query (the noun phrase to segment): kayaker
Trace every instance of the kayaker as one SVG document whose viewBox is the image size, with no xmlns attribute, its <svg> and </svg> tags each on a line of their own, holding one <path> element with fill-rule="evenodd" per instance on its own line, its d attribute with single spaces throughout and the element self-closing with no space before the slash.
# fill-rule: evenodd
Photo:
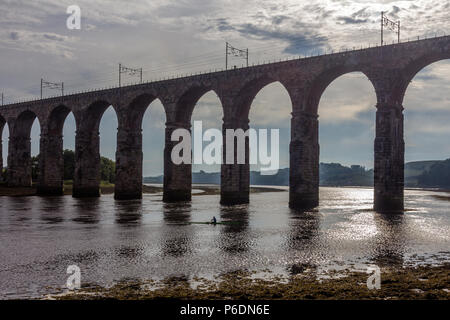
<svg viewBox="0 0 450 320">
<path fill-rule="evenodd" d="M 212 224 L 216 224 L 217 222 L 216 218 L 214 215 L 211 221 Z"/>
</svg>

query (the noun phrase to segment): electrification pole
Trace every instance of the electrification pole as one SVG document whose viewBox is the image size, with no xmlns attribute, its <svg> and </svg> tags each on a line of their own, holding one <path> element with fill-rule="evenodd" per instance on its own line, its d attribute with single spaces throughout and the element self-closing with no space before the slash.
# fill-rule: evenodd
<svg viewBox="0 0 450 320">
<path fill-rule="evenodd" d="M 248 48 L 245 50 L 236 48 L 232 46 L 227 42 L 226 42 L 225 69 L 226 71 L 228 68 L 228 55 L 230 55 L 236 57 L 242 58 L 246 60 L 246 65 L 248 68 L 249 54 Z"/>
<path fill-rule="evenodd" d="M 42 100 L 43 96 L 43 88 L 54 89 L 62 90 L 61 91 L 61 95 L 64 96 L 64 82 L 58 83 L 48 82 L 41 78 L 40 93 L 40 97 Z"/>
<path fill-rule="evenodd" d="M 137 74 L 140 78 L 140 83 L 143 83 L 143 68 L 139 68 L 133 69 L 135 68 L 130 68 L 123 66 L 120 62 L 119 64 L 119 72 L 118 76 L 119 80 L 119 87 L 121 87 L 121 77 L 122 73 L 124 73 L 131 76 L 137 76 Z"/>
<path fill-rule="evenodd" d="M 397 33 L 397 39 L 399 44 L 400 42 L 400 21 L 395 22 L 392 20 L 388 19 L 385 15 L 383 11 L 381 13 L 381 46 L 385 45 L 384 44 L 384 38 L 383 40 L 384 34 L 384 27 L 388 28 L 388 29 Z"/>
</svg>

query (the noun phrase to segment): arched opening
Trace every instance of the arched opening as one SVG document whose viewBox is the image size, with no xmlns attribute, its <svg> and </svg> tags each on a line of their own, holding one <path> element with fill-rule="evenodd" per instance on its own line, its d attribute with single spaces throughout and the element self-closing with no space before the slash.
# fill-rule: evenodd
<svg viewBox="0 0 450 320">
<path fill-rule="evenodd" d="M 249 113 L 249 125 L 251 130 L 255 130 L 256 138 L 254 142 L 250 141 L 250 183 L 253 185 L 268 185 L 289 186 L 289 148 L 291 132 L 291 121 L 292 103 L 288 92 L 284 86 L 279 82 L 273 82 L 266 85 L 257 93 L 252 102 Z"/>
<path fill-rule="evenodd" d="M 192 181 L 198 182 L 215 184 L 220 182 L 220 174 L 213 172 L 208 173 L 204 170 L 215 170 L 213 164 L 217 168 L 221 158 L 221 152 L 213 152 L 219 149 L 221 133 L 222 123 L 217 120 L 222 119 L 220 111 L 214 112 L 221 104 L 215 93 L 209 93 L 212 89 L 208 87 L 194 86 L 181 95 L 176 105 L 175 114 L 168 119 L 165 132 L 164 171 L 164 185 L 163 202 L 171 202 L 190 201 L 192 193 Z M 209 134 L 210 142 L 203 143 L 203 139 Z M 192 174 L 193 169 L 202 171 Z M 186 140 L 191 137 L 191 141 Z"/>
<path fill-rule="evenodd" d="M 320 159 L 319 176 L 320 186 L 329 187 L 352 186 L 373 187 L 374 150 L 376 106 L 377 100 L 375 91 L 371 81 L 361 72 L 352 72 L 341 75 L 323 88 L 324 92 L 320 98 L 318 110 L 319 120 Z M 363 194 L 368 198 L 367 203 L 372 204 L 372 192 L 368 190 Z"/>
<path fill-rule="evenodd" d="M 215 92 L 211 90 L 205 93 L 195 102 L 193 112 L 191 118 L 191 126 L 193 155 L 192 174 L 192 182 L 195 184 L 211 184 L 220 185 L 220 175 L 222 156 L 217 148 L 210 149 L 208 146 L 213 146 L 217 139 L 222 136 L 223 111 L 221 101 Z"/>
<path fill-rule="evenodd" d="M 7 163 L 6 159 L 7 159 L 9 132 L 9 128 L 7 123 L 5 119 L 1 116 L 0 117 L 0 161 L 1 159 L 0 166 L 0 183 L 4 183 L 6 180 L 6 171 Z"/>
<path fill-rule="evenodd" d="M 75 171 L 75 147 L 76 125 L 76 121 L 74 116 L 71 111 L 66 117 L 64 121 L 63 128 L 63 148 L 64 168 L 63 177 L 64 183 L 68 185 L 72 185 Z"/>
<path fill-rule="evenodd" d="M 113 107 L 109 106 L 100 116 L 99 132 L 100 144 L 100 185 L 102 193 L 106 194 L 108 193 L 112 193 L 115 182 L 115 169 L 116 159 L 117 137 L 118 119 L 115 111 Z"/>
<path fill-rule="evenodd" d="M 166 117 L 164 107 L 159 99 L 156 99 L 148 105 L 145 111 L 142 122 L 142 137 L 143 165 L 142 171 L 144 179 L 144 184 L 148 183 L 153 184 L 163 184 L 164 160 L 165 125 Z"/>
<path fill-rule="evenodd" d="M 427 65 L 416 74 L 407 88 L 403 103 L 404 108 L 405 152 L 405 187 L 426 188 L 441 188 L 448 189 L 450 185 L 450 152 L 448 141 L 450 134 L 450 128 L 448 124 L 450 120 L 450 60 L 441 60 Z"/>
</svg>

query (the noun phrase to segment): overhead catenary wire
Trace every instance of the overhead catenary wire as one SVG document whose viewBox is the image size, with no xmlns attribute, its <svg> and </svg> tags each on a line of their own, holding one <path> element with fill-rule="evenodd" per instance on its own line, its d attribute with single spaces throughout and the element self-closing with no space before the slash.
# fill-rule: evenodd
<svg viewBox="0 0 450 320">
<path fill-rule="evenodd" d="M 216 63 L 218 68 L 223 60 L 223 53 L 218 50 L 194 56 L 190 61 L 191 57 L 185 59 L 186 62 L 180 63 L 168 64 L 147 68 L 142 68 L 143 73 L 152 75 L 159 72 L 159 75 L 155 75 L 151 77 L 152 81 L 158 80 L 160 78 L 174 78 L 168 74 L 181 70 L 186 70 L 193 69 L 209 65 L 214 69 L 218 69 L 214 63 Z M 102 83 L 103 85 L 114 86 L 114 80 L 117 79 L 115 71 L 111 70 L 110 72 L 101 72 L 96 75 L 102 74 L 103 76 L 93 77 L 88 80 L 74 80 L 77 82 L 65 81 L 67 87 L 70 87 L 72 92 L 80 91 L 86 87 L 90 88 L 92 84 Z M 271 45 L 267 41 L 264 45 L 251 47 L 251 51 L 256 55 L 263 55 L 269 52 L 275 52 L 279 53 L 280 49 L 286 48 L 286 44 Z M 289 41 L 287 45 L 292 46 L 302 44 L 306 41 L 321 43 L 323 36 L 317 36 L 306 39 L 300 39 L 296 41 Z M 321 51 L 316 48 L 303 53 L 303 56 L 311 56 L 315 50 L 314 55 L 324 54 L 329 47 L 327 46 Z M 32 91 L 36 92 L 36 85 L 31 85 L 22 89 L 22 91 Z M 367 41 L 367 35 L 359 34 L 356 38 L 363 38 Z M 362 32 L 375 33 L 377 31 L 368 29 Z M 18 100 L 10 96 L 9 101 Z M 414 38 L 409 36 L 403 42 Z M 336 50 L 328 49 L 332 52 L 339 52 L 340 50 Z M 434 35 L 430 30 L 426 35 Z M 278 39 L 272 42 L 279 43 Z M 444 31 L 442 35 L 446 35 Z M 364 48 L 370 47 L 366 45 Z M 425 38 L 422 35 L 421 39 Z"/>
</svg>

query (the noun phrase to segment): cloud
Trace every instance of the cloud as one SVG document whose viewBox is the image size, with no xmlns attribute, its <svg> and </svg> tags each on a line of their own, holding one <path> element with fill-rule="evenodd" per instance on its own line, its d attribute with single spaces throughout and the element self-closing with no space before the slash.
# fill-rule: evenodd
<svg viewBox="0 0 450 320">
<path fill-rule="evenodd" d="M 12 40 L 18 40 L 19 38 L 19 33 L 17 32 L 10 32 L 10 34 L 9 38 Z"/>
<path fill-rule="evenodd" d="M 275 29 L 275 30 L 257 26 L 252 24 L 246 24 L 238 26 L 237 31 L 246 37 L 255 38 L 259 40 L 275 40 L 287 42 L 288 46 L 284 48 L 283 52 L 290 54 L 297 54 L 314 49 L 322 48 L 327 42 L 327 37 L 316 35 L 310 30 L 304 29 L 300 32 L 287 32 L 280 29 Z"/>
<path fill-rule="evenodd" d="M 37 52 L 43 54 L 59 55 L 68 58 L 73 58 L 71 45 L 76 41 L 76 37 L 67 36 L 59 34 L 47 32 L 38 32 L 23 30 L 18 31 L 6 31 L 0 32 L 0 47 L 17 50 L 31 52 Z"/>
<path fill-rule="evenodd" d="M 250 63 L 284 58 L 289 55 L 306 54 L 325 48 L 357 47 L 379 42 L 380 11 L 385 11 L 391 19 L 403 21 L 402 39 L 448 31 L 450 24 L 449 13 L 450 1 L 426 0 L 407 1 L 327 0 L 300 1 L 296 0 L 238 0 L 218 1 L 196 0 L 155 0 L 103 1 L 77 0 L 82 16 L 82 31 L 66 30 L 66 8 L 74 2 L 67 0 L 3 0 L 0 18 L 0 85 L 5 91 L 8 101 L 26 97 L 34 97 L 39 94 L 38 79 L 43 75 L 56 81 L 64 81 L 69 91 L 117 84 L 117 65 L 119 61 L 132 66 L 143 67 L 145 79 L 153 79 L 176 74 L 202 71 L 223 67 L 224 42 L 229 41 L 237 47 L 250 48 Z M 341 160 L 350 153 L 354 159 L 368 159 L 373 147 L 373 139 L 364 135 L 359 141 L 368 140 L 367 149 L 353 150 L 352 137 L 373 126 L 375 94 L 367 79 L 349 76 L 335 82 L 326 90 L 319 107 L 321 132 L 330 135 L 321 149 L 328 158 Z M 436 118 L 425 119 L 427 113 L 436 113 L 444 120 L 450 104 L 448 85 L 449 64 L 440 63 L 426 69 L 414 78 L 405 97 L 404 106 L 409 125 L 417 126 L 416 131 L 408 131 L 414 138 L 418 157 L 425 146 L 429 142 L 419 137 L 433 135 L 439 149 L 444 150 L 447 123 Z M 252 106 L 250 118 L 252 125 L 289 128 L 291 105 L 284 89 L 273 85 L 262 91 Z M 206 95 L 194 110 L 196 116 L 212 126 L 220 126 L 222 115 L 220 104 L 214 96 Z M 386 42 L 395 39 L 395 33 L 386 32 Z M 165 122 L 158 122 L 158 130 L 163 128 Z M 282 139 L 289 141 L 289 134 Z"/>
<path fill-rule="evenodd" d="M 350 17 L 338 17 L 338 22 L 341 22 L 345 24 L 358 24 L 365 23 L 369 20 L 368 19 L 364 19 L 356 18 L 357 19 Z"/>
</svg>

